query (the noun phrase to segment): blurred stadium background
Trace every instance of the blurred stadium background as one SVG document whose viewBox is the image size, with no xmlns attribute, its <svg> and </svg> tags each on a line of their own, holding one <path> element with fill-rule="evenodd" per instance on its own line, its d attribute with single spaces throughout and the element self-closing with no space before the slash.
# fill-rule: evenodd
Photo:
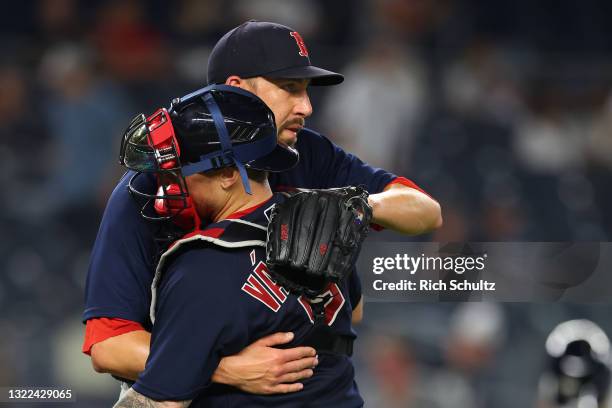
<svg viewBox="0 0 612 408">
<path fill-rule="evenodd" d="M 446 225 L 437 233 L 420 239 L 444 241 L 610 241 L 612 230 L 612 5 L 609 1 L 445 0 L 225 0 L 119 0 L 111 1 L 39 0 L 4 4 L 0 27 L 0 178 L 3 188 L 0 217 L 0 386 L 60 385 L 75 390 L 79 407 L 109 407 L 119 391 L 115 381 L 90 369 L 89 359 L 80 353 L 83 327 L 79 320 L 89 253 L 106 199 L 122 171 L 117 162 L 120 134 L 135 113 L 151 111 L 204 84 L 207 55 L 222 33 L 250 18 L 280 22 L 297 29 L 304 36 L 314 62 L 346 74 L 342 86 L 310 90 L 315 112 L 308 124 L 367 161 L 413 179 L 442 203 Z M 359 384 L 369 407 L 537 407 L 537 383 L 544 366 L 544 339 L 555 325 L 568 318 L 587 317 L 612 334 L 611 305 L 562 304 L 425 304 L 369 302 L 355 356 Z M 399 239 L 392 234 L 382 233 L 375 239 Z"/>
</svg>

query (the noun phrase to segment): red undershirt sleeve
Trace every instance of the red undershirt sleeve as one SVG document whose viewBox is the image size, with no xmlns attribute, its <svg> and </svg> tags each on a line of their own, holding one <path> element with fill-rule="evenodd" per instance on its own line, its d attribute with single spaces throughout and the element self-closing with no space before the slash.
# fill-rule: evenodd
<svg viewBox="0 0 612 408">
<path fill-rule="evenodd" d="M 394 184 L 400 184 L 405 186 L 411 188 L 415 189 L 425 194 L 429 197 L 433 199 L 429 194 L 412 181 L 404 177 L 398 176 L 388 183 L 385 187 L 386 188 Z M 385 228 L 375 223 L 372 223 L 371 226 L 373 230 L 377 231 L 381 231 L 385 229 Z"/>
<path fill-rule="evenodd" d="M 87 321 L 86 325 L 84 342 L 82 348 L 82 352 L 90 356 L 92 346 L 95 344 L 110 338 L 133 331 L 140 330 L 145 330 L 140 323 L 128 320 L 117 318 L 94 318 Z"/>
</svg>

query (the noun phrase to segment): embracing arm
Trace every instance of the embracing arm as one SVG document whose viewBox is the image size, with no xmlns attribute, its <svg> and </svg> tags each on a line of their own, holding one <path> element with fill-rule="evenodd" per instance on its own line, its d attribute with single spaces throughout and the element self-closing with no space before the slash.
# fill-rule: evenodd
<svg viewBox="0 0 612 408">
<path fill-rule="evenodd" d="M 91 358 L 93 367 L 97 372 L 104 373 L 109 373 L 118 377 L 134 381 L 137 380 L 139 373 L 144 370 L 146 361 L 148 357 L 150 349 L 151 333 L 144 330 L 136 330 L 123 334 L 108 338 L 93 345 L 91 349 Z"/>
<path fill-rule="evenodd" d="M 296 381 L 310 377 L 314 374 L 313 369 L 318 363 L 315 349 L 308 347 L 299 347 L 288 349 L 279 349 L 272 347 L 289 342 L 293 339 L 293 333 L 276 333 L 259 339 L 235 355 L 222 358 L 212 377 L 213 382 L 234 386 L 245 392 L 256 394 L 267 394 L 288 393 L 298 391 L 303 388 L 303 384 Z"/>
<path fill-rule="evenodd" d="M 192 400 L 180 401 L 157 401 L 147 397 L 130 388 L 123 396 L 112 408 L 185 408 L 189 406 Z"/>
<path fill-rule="evenodd" d="M 402 233 L 414 235 L 429 232 L 442 226 L 441 208 L 438 202 L 416 189 L 405 186 L 401 184 L 390 184 L 380 193 L 369 195 L 369 203 L 372 207 L 373 211 L 373 222 L 389 229 Z"/>
<path fill-rule="evenodd" d="M 305 168 L 307 172 L 312 173 L 312 183 L 307 187 L 312 188 L 327 188 L 364 185 L 369 192 L 379 191 L 383 192 L 370 194 L 369 203 L 373 208 L 373 222 L 381 226 L 401 233 L 414 235 L 428 232 L 440 227 L 442 223 L 441 210 L 438 202 L 422 192 L 418 186 L 411 181 L 402 177 L 398 177 L 382 169 L 373 167 L 353 155 L 348 153 L 325 137 L 312 131 L 307 131 L 298 140 L 298 149 L 304 158 L 300 162 Z"/>
<path fill-rule="evenodd" d="M 288 349 L 278 349 L 274 347 L 290 342 L 293 338 L 293 333 L 276 333 L 257 340 L 235 355 L 222 358 L 212 378 L 213 382 L 234 386 L 246 392 L 257 394 L 285 393 L 299 391 L 304 386 L 296 381 L 313 376 L 312 368 L 318 363 L 315 350 L 309 347 L 300 347 Z M 119 377 L 135 381 L 143 370 L 150 351 L 151 334 L 144 330 L 136 330 L 131 332 L 108 338 L 92 346 L 91 351 L 92 364 L 97 372 L 112 374 Z"/>
</svg>

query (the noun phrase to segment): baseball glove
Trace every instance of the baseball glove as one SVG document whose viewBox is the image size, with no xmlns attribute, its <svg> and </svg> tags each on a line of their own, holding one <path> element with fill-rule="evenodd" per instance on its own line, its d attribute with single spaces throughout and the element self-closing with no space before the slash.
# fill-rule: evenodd
<svg viewBox="0 0 612 408">
<path fill-rule="evenodd" d="M 372 215 L 372 210 L 367 201 L 368 193 L 360 187 L 345 187 L 326 190 L 300 190 L 282 203 L 275 206 L 271 214 L 271 220 L 268 226 L 267 235 L 266 261 L 272 277 L 276 282 L 295 294 L 314 298 L 324 290 L 329 282 L 338 283 L 349 275 L 356 261 L 362 243 L 367 235 Z"/>
</svg>

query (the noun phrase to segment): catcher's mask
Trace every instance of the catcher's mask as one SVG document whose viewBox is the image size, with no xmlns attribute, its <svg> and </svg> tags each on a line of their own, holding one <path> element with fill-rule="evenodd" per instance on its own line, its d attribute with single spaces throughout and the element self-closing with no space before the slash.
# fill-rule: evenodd
<svg viewBox="0 0 612 408">
<path fill-rule="evenodd" d="M 199 225 L 199 219 L 192 205 L 184 178 L 190 175 L 235 165 L 239 172 L 245 191 L 251 195 L 246 169 L 277 172 L 288 170 L 296 165 L 299 157 L 297 151 L 290 147 L 278 144 L 274 115 L 264 102 L 255 95 L 236 87 L 224 85 L 212 85 L 172 101 L 169 109 L 162 108 L 147 118 L 143 113 L 135 117 L 124 134 L 120 152 L 120 164 L 137 173 L 129 180 L 128 188 L 133 195 L 145 200 L 141 210 L 142 216 L 149 220 L 163 220 L 174 219 L 181 227 L 188 228 Z M 136 189 L 134 179 L 145 172 L 157 175 L 158 191 L 152 194 Z M 153 204 L 155 216 L 148 208 Z"/>
</svg>

